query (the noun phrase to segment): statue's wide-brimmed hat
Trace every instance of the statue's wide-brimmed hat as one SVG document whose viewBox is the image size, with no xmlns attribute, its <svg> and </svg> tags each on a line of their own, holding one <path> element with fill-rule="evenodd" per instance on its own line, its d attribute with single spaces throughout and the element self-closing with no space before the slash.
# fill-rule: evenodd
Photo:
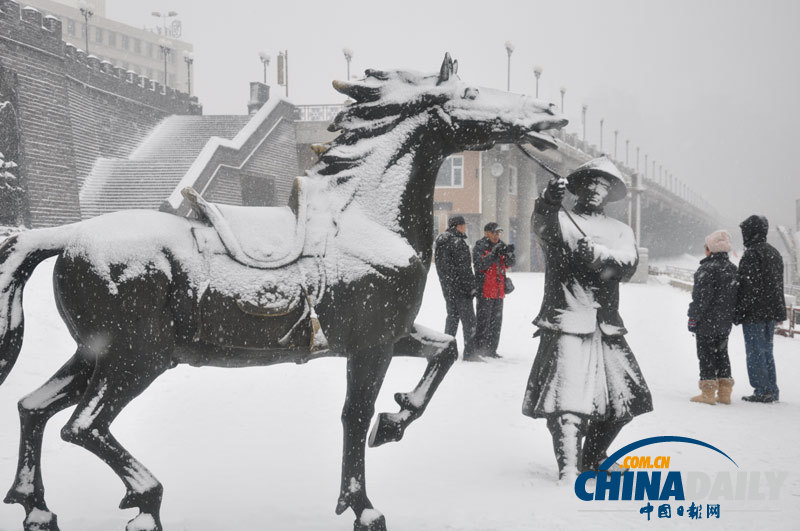
<svg viewBox="0 0 800 531">
<path fill-rule="evenodd" d="M 580 166 L 567 176 L 567 189 L 572 193 L 577 195 L 577 191 L 588 183 L 593 177 L 602 177 L 609 181 L 610 185 L 608 200 L 610 202 L 618 201 L 625 198 L 627 194 L 627 187 L 621 173 L 617 168 L 605 155 L 591 160 Z"/>
</svg>

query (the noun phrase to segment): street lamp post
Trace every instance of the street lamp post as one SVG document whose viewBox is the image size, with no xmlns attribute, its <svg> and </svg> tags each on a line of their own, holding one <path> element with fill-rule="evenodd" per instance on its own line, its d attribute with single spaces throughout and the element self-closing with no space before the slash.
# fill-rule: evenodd
<svg viewBox="0 0 800 531">
<path fill-rule="evenodd" d="M 603 151 L 603 132 L 604 118 L 600 118 L 600 136 L 599 147 L 602 154 Z"/>
<path fill-rule="evenodd" d="M 172 51 L 169 45 L 170 43 L 165 39 L 159 39 L 159 46 L 164 59 L 164 84 L 165 90 L 168 85 L 168 72 L 167 61 L 168 57 Z"/>
<path fill-rule="evenodd" d="M 584 144 L 586 141 L 586 116 L 588 108 L 588 105 L 584 104 L 582 107 L 582 113 L 583 139 Z"/>
<path fill-rule="evenodd" d="M 626 139 L 625 144 L 625 162 L 626 166 L 629 166 L 629 139 Z"/>
<path fill-rule="evenodd" d="M 508 57 L 507 78 L 507 91 L 511 92 L 510 91 L 510 70 L 511 56 L 514 50 L 514 44 L 510 41 L 506 41 L 505 46 L 507 53 Z"/>
<path fill-rule="evenodd" d="M 560 88 L 561 100 L 561 109 L 562 115 L 564 112 L 564 97 L 566 92 L 566 88 L 565 86 L 561 86 Z"/>
<path fill-rule="evenodd" d="M 166 22 L 167 18 L 175 17 L 179 14 L 175 11 L 170 11 L 162 13 L 158 11 L 154 11 L 150 13 L 153 16 L 162 19 L 163 31 L 163 36 L 167 36 L 167 27 Z"/>
<path fill-rule="evenodd" d="M 89 52 L 89 19 L 93 16 L 93 12 L 86 2 L 82 0 L 79 4 L 79 9 L 81 14 L 84 18 L 85 22 L 84 26 L 85 40 L 85 50 L 88 56 Z"/>
<path fill-rule="evenodd" d="M 346 60 L 347 68 L 347 77 L 346 79 L 349 83 L 350 77 L 350 71 L 351 61 L 354 55 L 353 50 L 345 46 L 342 51 L 344 56 Z"/>
<path fill-rule="evenodd" d="M 270 62 L 270 56 L 264 51 L 259 51 L 259 58 L 262 63 L 263 67 L 263 82 L 266 86 L 267 82 L 268 69 Z"/>
<path fill-rule="evenodd" d="M 184 53 L 184 60 L 187 66 L 187 92 L 191 97 L 191 71 L 194 59 L 193 53 L 188 51 Z"/>
<path fill-rule="evenodd" d="M 645 178 L 647 178 L 648 162 L 648 154 L 645 154 L 644 159 L 644 168 Z"/>
<path fill-rule="evenodd" d="M 536 88 L 535 94 L 538 99 L 539 95 L 539 80 L 543 70 L 541 66 L 535 66 L 533 71 L 535 76 L 536 82 L 535 88 Z"/>
<path fill-rule="evenodd" d="M 640 152 L 640 148 L 641 147 L 637 146 L 636 151 L 636 169 L 637 173 L 639 172 L 639 168 Z"/>
</svg>

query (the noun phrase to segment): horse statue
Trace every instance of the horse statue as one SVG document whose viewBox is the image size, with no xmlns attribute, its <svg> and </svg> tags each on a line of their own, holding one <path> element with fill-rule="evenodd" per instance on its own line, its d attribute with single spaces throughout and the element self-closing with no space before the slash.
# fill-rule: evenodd
<svg viewBox="0 0 800 531">
<path fill-rule="evenodd" d="M 431 219 L 436 171 L 447 155 L 468 149 L 487 149 L 495 143 L 531 143 L 539 148 L 556 147 L 547 131 L 567 124 L 553 105 L 532 98 L 466 84 L 457 77 L 457 63 L 447 54 L 438 74 L 368 70 L 360 81 L 334 82 L 334 89 L 354 100 L 341 111 L 330 126 L 342 133 L 327 146 L 318 146 L 319 163 L 297 180 L 288 207 L 237 207 L 208 204 L 191 189 L 184 192 L 199 212 L 196 220 L 166 212 L 136 210 L 115 212 L 70 225 L 26 231 L 7 239 L 0 247 L 0 384 L 4 381 L 18 358 L 23 338 L 22 288 L 39 262 L 55 255 L 54 291 L 58 309 L 78 347 L 74 354 L 45 384 L 20 400 L 21 438 L 17 475 L 4 502 L 21 504 L 26 512 L 25 531 L 58 531 L 57 519 L 45 502 L 40 462 L 43 432 L 48 419 L 65 408 L 76 406 L 60 437 L 92 452 L 112 468 L 127 488 L 120 506 L 141 511 L 127 524 L 126 531 L 160 531 L 161 483 L 110 434 L 110 425 L 125 406 L 164 372 L 177 365 L 241 367 L 305 361 L 325 355 L 347 358 L 347 390 L 342 415 L 344 441 L 341 487 L 336 514 L 353 509 L 356 530 L 386 530 L 385 520 L 367 497 L 364 455 L 375 402 L 392 356 L 426 357 L 428 365 L 414 391 L 394 395 L 400 412 L 380 414 L 368 438 L 371 447 L 401 439 L 407 426 L 422 414 L 457 355 L 455 338 L 415 325 L 431 260 L 434 231 Z"/>
</svg>

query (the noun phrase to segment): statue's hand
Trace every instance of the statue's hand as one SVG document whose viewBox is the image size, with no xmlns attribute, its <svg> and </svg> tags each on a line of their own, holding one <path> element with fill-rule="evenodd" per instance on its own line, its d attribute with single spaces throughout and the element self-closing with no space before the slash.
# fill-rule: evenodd
<svg viewBox="0 0 800 531">
<path fill-rule="evenodd" d="M 577 252 L 581 259 L 586 262 L 590 263 L 595 261 L 595 254 L 594 245 L 592 241 L 589 237 L 582 237 L 578 242 Z"/>
<path fill-rule="evenodd" d="M 555 204 L 561 204 L 565 196 L 566 190 L 566 179 L 562 178 L 557 178 L 549 181 L 549 182 L 545 191 L 545 199 L 549 202 Z"/>
</svg>

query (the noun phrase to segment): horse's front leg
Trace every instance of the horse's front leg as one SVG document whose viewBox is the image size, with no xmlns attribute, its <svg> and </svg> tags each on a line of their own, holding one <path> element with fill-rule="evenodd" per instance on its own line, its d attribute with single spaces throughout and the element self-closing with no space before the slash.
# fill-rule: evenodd
<svg viewBox="0 0 800 531">
<path fill-rule="evenodd" d="M 400 406 L 400 411 L 396 413 L 381 413 L 370 435 L 369 444 L 373 447 L 401 439 L 407 426 L 422 415 L 444 377 L 458 357 L 457 347 L 455 338 L 415 324 L 411 334 L 397 341 L 394 348 L 394 355 L 426 357 L 428 362 L 425 372 L 414 390 L 409 393 L 395 393 L 395 400 Z"/>
<path fill-rule="evenodd" d="M 392 344 L 348 353 L 347 374 L 347 394 L 342 414 L 343 434 L 343 452 L 341 489 L 336 510 L 337 515 L 343 513 L 348 507 L 352 508 L 357 518 L 353 529 L 360 531 L 386 531 L 385 520 L 382 514 L 374 509 L 366 493 L 365 470 L 365 447 L 368 428 L 375 409 L 375 403 L 392 356 Z"/>
</svg>

